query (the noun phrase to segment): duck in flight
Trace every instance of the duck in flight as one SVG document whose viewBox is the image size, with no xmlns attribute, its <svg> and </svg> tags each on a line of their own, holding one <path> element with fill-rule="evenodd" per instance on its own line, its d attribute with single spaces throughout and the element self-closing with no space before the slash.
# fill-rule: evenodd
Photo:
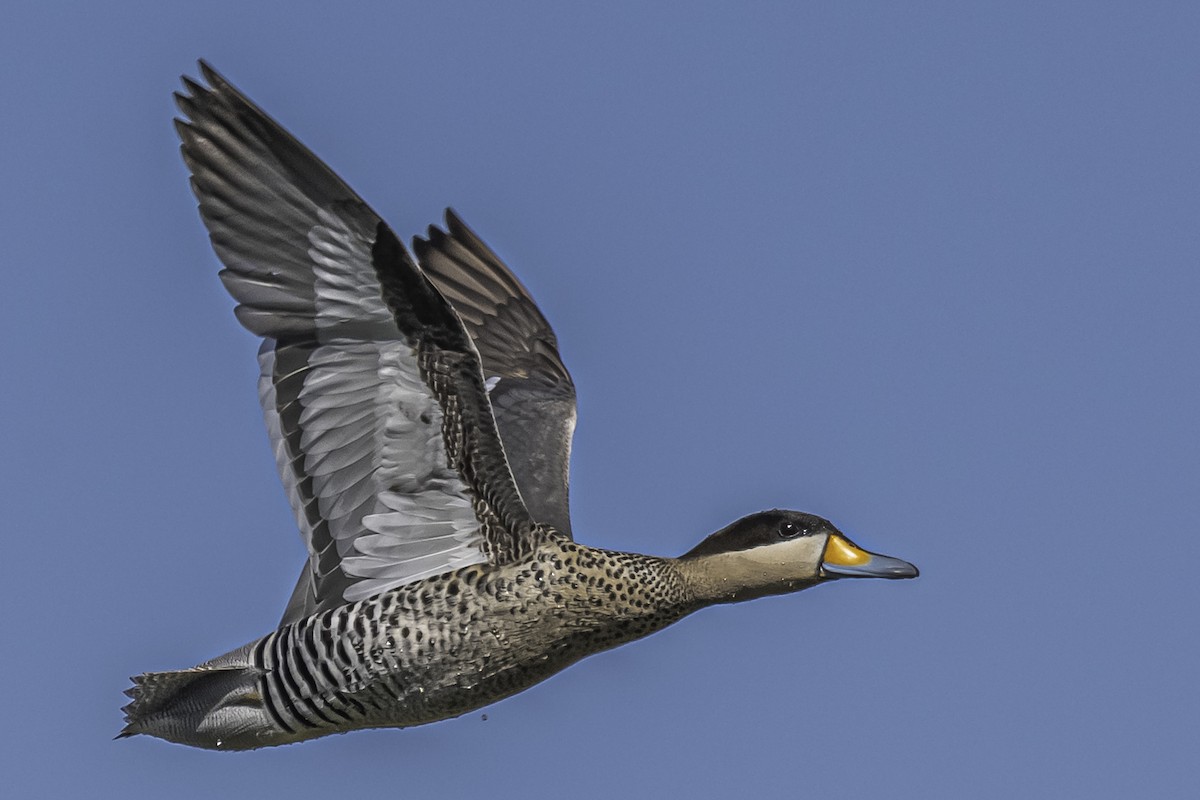
<svg viewBox="0 0 1200 800">
<path fill-rule="evenodd" d="M 575 391 L 551 328 L 521 283 L 452 210 L 408 251 L 394 233 L 336 174 L 203 61 L 203 84 L 187 78 L 176 99 L 185 119 L 175 121 L 194 190 L 240 324 L 261 338 L 259 396 L 280 474 L 309 555 L 278 628 L 261 639 L 189 669 L 135 676 L 121 737 L 143 734 L 202 748 L 244 750 L 372 727 L 407 727 L 458 716 L 530 687 L 584 657 L 647 635 L 705 606 L 791 592 L 846 577 L 911 578 L 919 573 L 910 563 L 861 550 L 824 518 L 779 509 L 752 514 L 711 535 L 678 559 L 602 550 L 574 542 L 568 512 L 568 462 L 575 417 Z"/>
</svg>

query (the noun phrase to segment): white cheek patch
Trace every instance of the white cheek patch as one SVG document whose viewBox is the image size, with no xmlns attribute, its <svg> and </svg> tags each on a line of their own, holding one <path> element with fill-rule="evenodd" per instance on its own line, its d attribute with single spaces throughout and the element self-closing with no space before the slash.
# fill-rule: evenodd
<svg viewBox="0 0 1200 800">
<path fill-rule="evenodd" d="M 826 540 L 825 535 L 799 537 L 749 549 L 725 554 L 731 572 L 736 571 L 749 583 L 765 583 L 813 579 L 818 576 L 820 560 Z"/>
</svg>

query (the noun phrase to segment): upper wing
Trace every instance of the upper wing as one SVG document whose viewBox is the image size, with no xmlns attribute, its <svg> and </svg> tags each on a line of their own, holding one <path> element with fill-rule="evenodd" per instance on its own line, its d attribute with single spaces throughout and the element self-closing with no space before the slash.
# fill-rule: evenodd
<svg viewBox="0 0 1200 800">
<path fill-rule="evenodd" d="M 496 420 L 512 472 L 525 502 L 534 518 L 570 535 L 568 492 L 570 447 L 576 419 L 575 387 L 558 353 L 556 336 L 525 288 L 495 254 L 452 211 L 446 210 L 446 232 L 430 226 L 427 239 L 415 238 L 413 244 L 422 270 L 456 309 L 479 351 Z"/>
<path fill-rule="evenodd" d="M 187 121 L 176 120 L 184 157 L 214 249 L 225 266 L 220 278 L 237 303 L 238 321 L 265 340 L 260 351 L 260 397 L 279 468 L 310 557 L 284 618 L 285 622 L 467 564 L 506 561 L 523 555 L 534 545 L 538 530 L 513 482 L 490 407 L 478 355 L 456 313 L 419 270 L 397 237 L 332 171 L 206 64 L 200 66 L 209 88 L 184 78 L 189 93 L 176 95 Z"/>
</svg>

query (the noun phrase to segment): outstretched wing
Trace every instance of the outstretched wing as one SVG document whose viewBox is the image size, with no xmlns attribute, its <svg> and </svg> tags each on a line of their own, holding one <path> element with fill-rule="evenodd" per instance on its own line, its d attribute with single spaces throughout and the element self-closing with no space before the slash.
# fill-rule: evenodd
<svg viewBox="0 0 1200 800">
<path fill-rule="evenodd" d="M 422 270 L 457 310 L 480 355 L 499 432 L 518 487 L 533 517 L 570 535 L 570 521 L 568 495 L 570 447 L 576 419 L 575 387 L 559 355 L 556 336 L 526 289 L 496 255 L 450 208 L 446 211 L 446 231 L 430 226 L 427 238 L 414 238 L 413 246 Z"/>
<path fill-rule="evenodd" d="M 260 395 L 279 470 L 310 554 L 284 618 L 285 622 L 471 563 L 502 563 L 527 553 L 539 533 L 514 484 L 494 421 L 477 352 L 455 311 L 427 280 L 389 227 L 331 170 L 205 63 L 200 65 L 208 87 L 184 78 L 188 93 L 176 96 L 186 120 L 176 120 L 184 157 L 214 249 L 225 266 L 220 278 L 237 303 L 236 316 L 247 329 L 262 337 Z"/>
</svg>

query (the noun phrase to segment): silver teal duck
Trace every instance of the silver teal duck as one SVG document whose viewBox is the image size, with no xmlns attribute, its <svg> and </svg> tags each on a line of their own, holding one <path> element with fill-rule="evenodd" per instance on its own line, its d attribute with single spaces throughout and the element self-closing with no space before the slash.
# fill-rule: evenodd
<svg viewBox="0 0 1200 800">
<path fill-rule="evenodd" d="M 705 606 L 797 591 L 845 577 L 912 578 L 919 572 L 908 562 L 863 551 L 822 517 L 781 509 L 752 514 L 716 532 L 678 559 L 604 550 L 574 542 L 568 508 L 568 462 L 575 421 L 575 390 L 549 325 L 513 272 L 452 212 L 409 248 L 337 175 L 208 65 L 200 63 L 205 85 L 184 77 L 186 92 L 175 95 L 185 119 L 176 121 L 191 181 L 240 324 L 261 338 L 259 394 L 277 465 L 309 555 L 278 628 L 260 639 L 190 669 L 135 676 L 121 737 L 143 734 L 207 749 L 246 750 L 365 728 L 413 726 L 461 715 L 532 686 L 582 658 L 650 634 Z"/>
</svg>

